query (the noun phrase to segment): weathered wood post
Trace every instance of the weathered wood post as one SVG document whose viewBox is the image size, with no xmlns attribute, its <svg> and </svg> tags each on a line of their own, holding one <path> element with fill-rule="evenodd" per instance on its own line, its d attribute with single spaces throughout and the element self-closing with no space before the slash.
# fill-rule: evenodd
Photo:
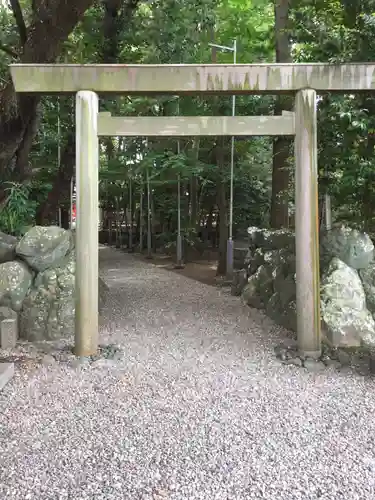
<svg viewBox="0 0 375 500">
<path fill-rule="evenodd" d="M 98 189 L 99 173 L 99 159 L 97 126 L 98 106 L 98 96 L 92 91 L 79 91 L 76 96 L 76 194 L 77 198 L 76 245 L 76 310 L 75 341 L 75 354 L 79 356 L 88 356 L 96 353 L 98 345 L 98 280 L 99 274 L 98 249 L 99 195 Z"/>
<path fill-rule="evenodd" d="M 297 324 L 297 337 L 299 350 L 305 355 L 313 357 L 319 357 L 321 350 L 320 310 L 319 255 L 318 177 L 317 164 L 317 134 L 316 111 L 316 91 L 311 89 L 305 89 L 297 92 L 295 106 L 295 159 L 296 163 L 295 180 L 296 274 Z"/>
</svg>

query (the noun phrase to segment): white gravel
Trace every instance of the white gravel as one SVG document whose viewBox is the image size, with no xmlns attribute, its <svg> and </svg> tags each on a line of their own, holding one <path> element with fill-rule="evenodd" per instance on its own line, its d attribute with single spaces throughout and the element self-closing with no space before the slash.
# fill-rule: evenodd
<svg viewBox="0 0 375 500">
<path fill-rule="evenodd" d="M 109 249 L 101 250 L 103 276 L 112 289 L 100 342 L 119 344 L 124 350 L 124 359 L 75 367 L 62 363 L 47 363 L 18 370 L 15 378 L 0 394 L 0 499 L 38 500 L 53 499 L 137 500 L 334 499 L 351 500 L 375 498 L 375 380 L 330 369 L 316 375 L 291 366 L 282 365 L 274 358 L 273 349 L 283 333 L 261 314 L 243 306 L 226 291 L 207 286 Z"/>
</svg>

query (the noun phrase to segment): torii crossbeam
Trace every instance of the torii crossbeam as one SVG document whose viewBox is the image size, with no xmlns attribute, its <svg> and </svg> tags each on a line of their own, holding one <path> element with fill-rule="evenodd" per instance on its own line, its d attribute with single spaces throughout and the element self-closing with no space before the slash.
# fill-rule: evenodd
<svg viewBox="0 0 375 500">
<path fill-rule="evenodd" d="M 274 64 L 198 65 L 194 64 L 186 65 L 81 65 L 67 64 L 45 65 L 15 64 L 10 66 L 13 79 L 17 92 L 52 94 L 75 93 L 81 90 L 91 90 L 98 93 L 131 94 L 173 94 L 177 95 L 206 93 L 217 94 L 268 94 L 293 93 L 306 88 L 314 89 L 318 92 L 357 92 L 375 89 L 374 73 L 375 63 L 369 64 L 356 63 L 337 65 L 317 63 L 315 64 Z"/>
</svg>

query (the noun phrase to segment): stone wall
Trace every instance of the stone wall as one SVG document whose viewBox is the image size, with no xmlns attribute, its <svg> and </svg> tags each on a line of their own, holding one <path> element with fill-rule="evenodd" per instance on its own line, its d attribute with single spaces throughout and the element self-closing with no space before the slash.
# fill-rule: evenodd
<svg viewBox="0 0 375 500">
<path fill-rule="evenodd" d="M 335 346 L 375 346 L 375 275 L 374 246 L 369 236 L 342 225 L 322 234 L 320 241 L 321 285 L 321 313 L 323 334 Z M 252 227 L 248 229 L 249 237 L 249 249 L 245 259 L 243 272 L 236 274 L 233 286 L 233 294 L 241 294 L 243 301 L 251 307 L 263 309 L 277 323 L 291 330 L 296 331 L 296 299 L 295 238 L 292 232 L 282 230 L 270 231 Z"/>
<path fill-rule="evenodd" d="M 0 232 L 0 322 L 5 319 L 17 319 L 19 336 L 23 339 L 32 341 L 57 339 L 74 335 L 75 319 L 75 259 L 74 238 L 71 232 L 55 226 L 46 227 L 34 226 L 20 240 Z M 100 308 L 103 304 L 105 293 L 105 284 L 100 280 L 99 284 Z"/>
</svg>

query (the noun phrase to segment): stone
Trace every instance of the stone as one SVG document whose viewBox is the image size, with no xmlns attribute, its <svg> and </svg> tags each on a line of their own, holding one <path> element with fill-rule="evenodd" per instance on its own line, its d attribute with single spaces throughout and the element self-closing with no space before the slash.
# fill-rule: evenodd
<svg viewBox="0 0 375 500">
<path fill-rule="evenodd" d="M 262 247 L 265 250 L 288 250 L 295 253 L 295 236 L 293 232 L 283 229 L 279 230 L 269 231 L 264 231 L 263 236 L 264 240 Z"/>
<path fill-rule="evenodd" d="M 271 297 L 268 302 L 266 306 L 266 315 L 272 319 L 275 323 L 282 326 L 288 330 L 295 332 L 297 328 L 296 322 L 297 324 L 296 304 L 295 299 L 285 305 L 279 292 L 275 292 Z"/>
<path fill-rule="evenodd" d="M 328 367 L 330 367 L 336 369 L 336 370 L 341 368 L 342 367 L 341 363 L 337 360 L 329 358 L 328 358 L 324 360 L 324 364 Z"/>
<path fill-rule="evenodd" d="M 73 251 L 64 266 L 48 269 L 38 274 L 24 301 L 23 307 L 20 316 L 20 337 L 29 341 L 52 340 L 60 338 L 66 338 L 74 335 L 75 321 L 75 255 Z"/>
<path fill-rule="evenodd" d="M 279 292 L 274 292 L 270 298 L 266 306 L 266 310 L 265 311 L 267 316 L 271 318 L 275 323 L 280 324 L 281 318 L 281 317 L 283 313 L 281 305 L 281 301 Z"/>
<path fill-rule="evenodd" d="M 242 291 L 241 296 L 243 302 L 251 307 L 262 309 L 263 305 L 260 297 L 258 291 L 258 282 L 257 278 L 255 274 L 249 278 L 247 283 Z"/>
<path fill-rule="evenodd" d="M 292 365 L 297 367 L 301 367 L 303 366 L 303 362 L 302 362 L 301 358 L 298 357 L 294 357 L 286 360 L 284 362 L 285 365 Z"/>
<path fill-rule="evenodd" d="M 325 333 L 330 343 L 334 346 L 358 346 L 362 345 L 371 346 L 375 345 L 375 322 L 370 312 L 366 306 L 366 299 L 363 287 L 358 272 L 350 267 L 338 258 L 333 258 L 322 280 L 321 287 L 321 310 L 322 322 Z"/>
<path fill-rule="evenodd" d="M 231 287 L 231 295 L 236 296 L 240 296 L 242 291 L 246 285 L 247 283 L 247 274 L 245 269 L 240 269 L 242 270 L 234 270 L 233 275 L 233 277 Z"/>
<path fill-rule="evenodd" d="M 63 264 L 64 259 L 73 246 L 72 237 L 70 232 L 56 226 L 45 227 L 39 226 L 34 226 L 29 230 L 19 242 L 16 247 L 16 252 L 18 256 L 27 262 L 29 266 L 38 272 L 43 272 L 50 268 L 57 267 Z"/>
<path fill-rule="evenodd" d="M 17 238 L 13 236 L 4 233 L 0 231 L 0 264 L 9 261 L 14 260 L 16 253 Z"/>
<path fill-rule="evenodd" d="M 248 275 L 250 276 L 256 272 L 259 267 L 263 264 L 264 264 L 264 256 L 263 252 L 261 248 L 257 248 L 253 253 L 252 257 L 248 266 Z"/>
<path fill-rule="evenodd" d="M 342 366 L 349 366 L 351 363 L 351 357 L 349 353 L 341 349 L 338 352 L 337 356 L 338 360 Z"/>
<path fill-rule="evenodd" d="M 321 244 L 321 270 L 323 275 L 321 304 L 323 333 L 329 342 L 336 346 L 372 346 L 375 341 L 375 273 L 374 246 L 368 234 L 343 226 L 322 233 Z M 296 294 L 295 234 L 288 230 L 267 230 L 249 226 L 248 231 L 250 247 L 245 258 L 248 280 L 242 292 L 243 301 L 252 307 L 265 308 L 266 314 L 278 324 L 289 330 L 297 331 Z M 349 272 L 330 269 L 331 278 L 326 278 L 328 266 L 334 257 L 353 269 Z M 364 283 L 361 287 L 360 280 Z"/>
<path fill-rule="evenodd" d="M 325 370 L 325 365 L 319 360 L 315 360 L 311 358 L 307 358 L 309 359 L 305 359 L 303 365 L 306 370 L 310 372 L 317 373 Z"/>
<path fill-rule="evenodd" d="M 250 248 L 253 248 L 262 247 L 264 243 L 264 230 L 261 229 L 256 227 L 248 227 L 247 232 L 249 239 Z"/>
<path fill-rule="evenodd" d="M 15 347 L 17 342 L 18 336 L 18 324 L 17 319 L 7 318 L 9 319 L 0 320 L 0 347 L 3 349 L 11 349 Z"/>
<path fill-rule="evenodd" d="M 285 307 L 282 313 L 280 320 L 280 324 L 285 328 L 291 331 L 296 332 L 297 330 L 297 318 L 296 301 L 292 299 Z"/>
<path fill-rule="evenodd" d="M 243 269 L 244 265 L 244 264 L 248 250 L 247 248 L 234 248 L 233 253 L 233 262 L 234 268 L 235 270 L 239 270 Z"/>
<path fill-rule="evenodd" d="M 0 390 L 2 390 L 5 386 L 12 378 L 14 375 L 14 363 L 0 363 Z"/>
<path fill-rule="evenodd" d="M 370 312 L 374 315 L 375 313 L 375 263 L 371 263 L 367 268 L 359 270 L 359 275 L 361 279 L 366 298 L 366 305 Z"/>
<path fill-rule="evenodd" d="M 372 353 L 369 358 L 369 371 L 371 374 L 375 374 L 375 354 L 373 353 Z"/>
<path fill-rule="evenodd" d="M 8 307 L 3 307 L 5 306 L 1 307 L 0 308 L 0 321 L 6 319 L 18 319 L 18 314 L 12 309 Z"/>
<path fill-rule="evenodd" d="M 298 343 L 296 338 L 287 338 L 282 341 L 281 346 L 288 350 L 297 351 L 298 349 Z"/>
<path fill-rule="evenodd" d="M 264 265 L 261 265 L 253 275 L 248 278 L 248 283 L 244 288 L 242 292 L 242 297 L 246 304 L 252 307 L 259 308 L 264 308 L 266 305 L 273 292 L 272 285 L 272 277 L 269 273 Z"/>
<path fill-rule="evenodd" d="M 285 310 L 291 301 L 295 301 L 296 297 L 296 275 L 294 274 L 292 275 L 288 275 L 284 277 L 278 276 L 274 281 L 274 288 L 275 292 L 278 292 L 280 298 L 281 306 Z"/>
<path fill-rule="evenodd" d="M 42 359 L 41 361 L 42 365 L 46 366 L 50 366 L 56 364 L 56 360 L 53 356 L 49 354 L 45 354 Z"/>
<path fill-rule="evenodd" d="M 102 358 L 92 362 L 92 366 L 98 368 L 115 368 L 118 366 L 116 361 L 114 359 L 110 359 Z"/>
<path fill-rule="evenodd" d="M 331 260 L 336 257 L 353 269 L 365 269 L 374 261 L 374 246 L 368 234 L 345 226 L 340 226 L 324 232 L 321 237 L 320 249 L 322 269 L 324 270 Z"/>
<path fill-rule="evenodd" d="M 248 269 L 255 271 L 262 265 L 264 265 L 271 276 L 274 284 L 274 291 L 282 292 L 286 285 L 292 291 L 285 295 L 284 303 L 288 303 L 295 295 L 295 256 L 289 251 L 284 249 L 267 251 L 263 253 L 261 249 L 257 249 L 254 253 Z M 287 294 L 289 298 L 285 298 Z"/>
<path fill-rule="evenodd" d="M 277 230 L 270 230 L 262 229 L 255 227 L 250 227 L 246 230 L 249 236 L 249 240 L 250 248 L 261 248 L 264 250 L 273 250 L 288 249 L 294 252 L 295 246 L 295 237 L 294 233 L 288 230 L 283 229 Z"/>
<path fill-rule="evenodd" d="M 88 357 L 73 357 L 75 358 L 71 359 L 69 364 L 71 368 L 76 369 L 84 368 L 89 366 L 91 362 L 91 359 Z"/>
<path fill-rule="evenodd" d="M 258 291 L 264 305 L 265 306 L 273 293 L 273 289 L 272 276 L 269 269 L 265 265 L 261 265 L 256 272 L 254 276 L 256 277 L 258 284 Z"/>
<path fill-rule="evenodd" d="M 48 269 L 42 272 L 38 273 L 24 301 L 19 320 L 20 337 L 33 342 L 38 341 L 68 338 L 74 335 L 75 327 L 75 254 L 73 250 L 67 257 L 65 263 L 59 267 Z M 108 288 L 102 279 L 99 279 L 99 299 L 98 308 L 100 313 L 104 304 Z"/>
<path fill-rule="evenodd" d="M 247 267 L 249 266 L 252 260 L 253 253 L 252 253 L 251 249 L 248 249 L 246 254 L 245 257 L 244 262 L 244 266 Z"/>
<path fill-rule="evenodd" d="M 277 358 L 280 358 L 281 356 L 287 349 L 283 344 L 278 344 L 274 349 L 275 354 Z"/>
<path fill-rule="evenodd" d="M 17 261 L 11 261 L 1 264 L 0 265 L 0 306 L 5 306 L 10 308 L 17 312 L 21 310 L 25 298 L 32 283 L 32 274 L 28 268 L 24 263 Z"/>
<path fill-rule="evenodd" d="M 118 362 L 123 361 L 124 361 L 125 357 L 125 353 L 120 351 L 118 352 L 116 352 L 113 357 L 113 360 Z"/>
</svg>

